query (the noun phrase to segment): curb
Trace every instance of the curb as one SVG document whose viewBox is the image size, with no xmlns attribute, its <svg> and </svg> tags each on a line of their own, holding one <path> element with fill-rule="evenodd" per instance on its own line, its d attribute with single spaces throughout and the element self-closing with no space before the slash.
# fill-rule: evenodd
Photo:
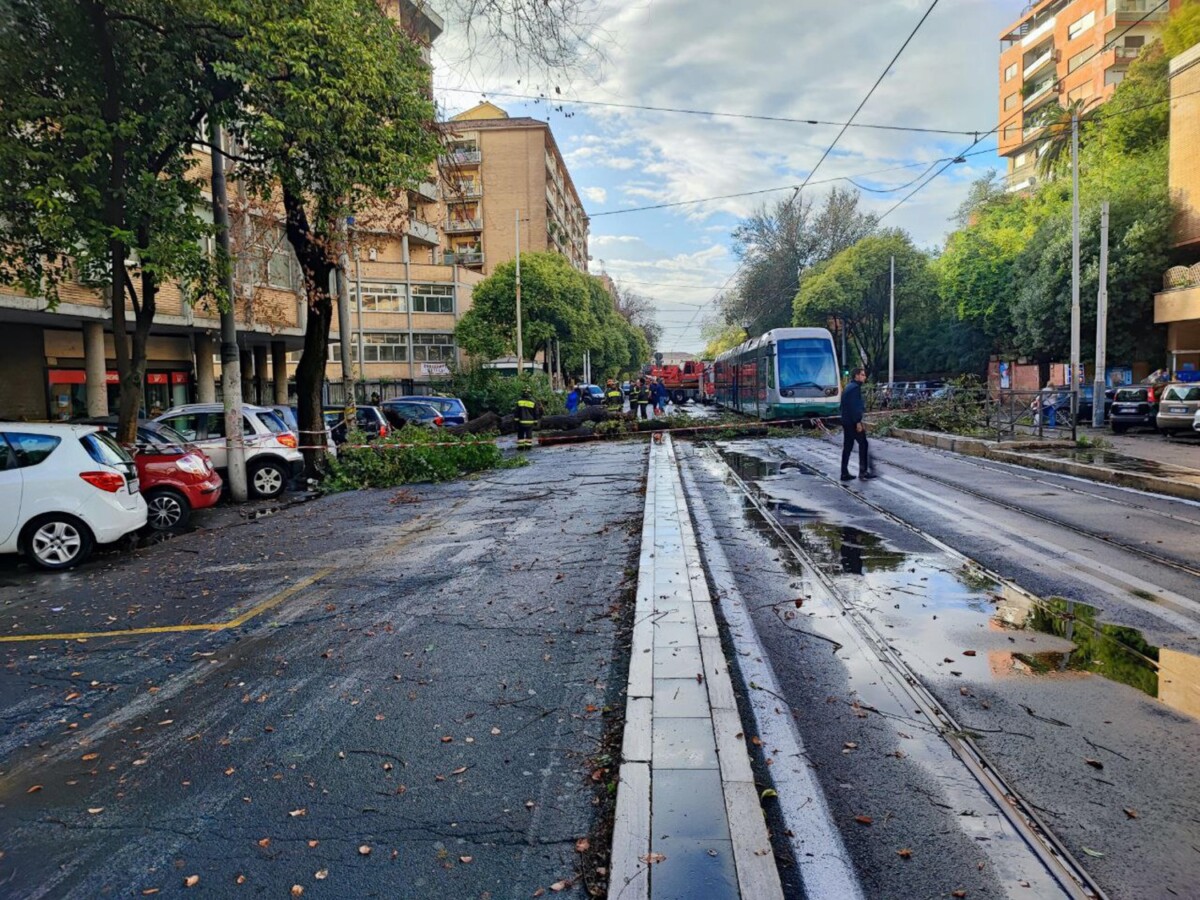
<svg viewBox="0 0 1200 900">
<path fill-rule="evenodd" d="M 1200 502 L 1200 472 L 1196 473 L 1196 483 L 1192 483 L 1138 473 L 1126 472 L 1101 466 L 1041 456 L 1021 451 L 1037 448 L 1068 448 L 1074 446 L 1067 442 L 1016 442 L 1000 443 L 940 433 L 903 429 L 895 429 L 887 436 L 908 442 L 962 454 L 1126 488 Z"/>
</svg>

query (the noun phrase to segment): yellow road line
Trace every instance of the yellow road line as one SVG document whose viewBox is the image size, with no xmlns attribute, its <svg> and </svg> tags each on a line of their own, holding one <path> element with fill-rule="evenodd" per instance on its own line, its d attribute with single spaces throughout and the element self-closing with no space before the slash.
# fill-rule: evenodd
<svg viewBox="0 0 1200 900">
<path fill-rule="evenodd" d="M 95 638 L 136 636 L 154 634 L 203 631 L 216 632 L 238 627 L 276 606 L 335 571 L 335 567 L 327 567 L 289 586 L 237 617 L 226 622 L 156 626 L 119 630 L 103 631 L 0 636 L 0 642 L 8 643 L 53 640 L 83 640 Z"/>
</svg>

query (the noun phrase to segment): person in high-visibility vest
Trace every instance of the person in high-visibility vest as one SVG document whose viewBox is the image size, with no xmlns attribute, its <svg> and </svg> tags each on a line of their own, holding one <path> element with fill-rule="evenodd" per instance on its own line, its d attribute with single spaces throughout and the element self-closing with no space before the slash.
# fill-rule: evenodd
<svg viewBox="0 0 1200 900">
<path fill-rule="evenodd" d="M 514 412 L 517 428 L 517 449 L 531 449 L 533 445 L 533 430 L 540 416 L 540 411 L 537 403 L 533 398 L 531 389 L 525 388 L 517 402 Z"/>
<path fill-rule="evenodd" d="M 639 378 L 635 387 L 631 392 L 631 406 L 636 402 L 636 408 L 637 416 L 642 419 L 649 419 L 649 409 L 652 397 L 650 388 L 646 383 L 645 378 Z"/>
<path fill-rule="evenodd" d="M 608 379 L 606 387 L 604 401 L 605 407 L 611 410 L 620 411 L 624 403 L 624 399 L 618 384 L 612 379 Z"/>
</svg>

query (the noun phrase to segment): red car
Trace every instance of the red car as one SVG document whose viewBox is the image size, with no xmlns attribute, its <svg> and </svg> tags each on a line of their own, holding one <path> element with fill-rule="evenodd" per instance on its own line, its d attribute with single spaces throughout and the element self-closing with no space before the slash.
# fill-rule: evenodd
<svg viewBox="0 0 1200 900">
<path fill-rule="evenodd" d="M 187 525 L 193 510 L 207 508 L 216 504 L 220 498 L 223 481 L 213 467 L 210 459 L 200 450 L 191 445 L 178 432 L 162 423 L 140 420 L 137 426 L 137 445 L 131 450 L 136 466 L 142 494 L 148 507 L 147 527 L 157 531 L 180 529 Z M 115 430 L 117 422 L 116 416 L 88 422 Z"/>
</svg>

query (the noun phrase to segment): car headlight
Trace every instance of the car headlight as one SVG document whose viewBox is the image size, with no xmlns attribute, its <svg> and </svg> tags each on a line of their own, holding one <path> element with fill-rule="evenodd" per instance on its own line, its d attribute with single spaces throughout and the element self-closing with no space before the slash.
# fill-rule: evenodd
<svg viewBox="0 0 1200 900">
<path fill-rule="evenodd" d="M 179 468 L 183 471 L 194 476 L 203 476 L 207 474 L 207 468 L 202 460 L 194 454 L 186 454 L 179 459 L 177 463 Z"/>
</svg>

